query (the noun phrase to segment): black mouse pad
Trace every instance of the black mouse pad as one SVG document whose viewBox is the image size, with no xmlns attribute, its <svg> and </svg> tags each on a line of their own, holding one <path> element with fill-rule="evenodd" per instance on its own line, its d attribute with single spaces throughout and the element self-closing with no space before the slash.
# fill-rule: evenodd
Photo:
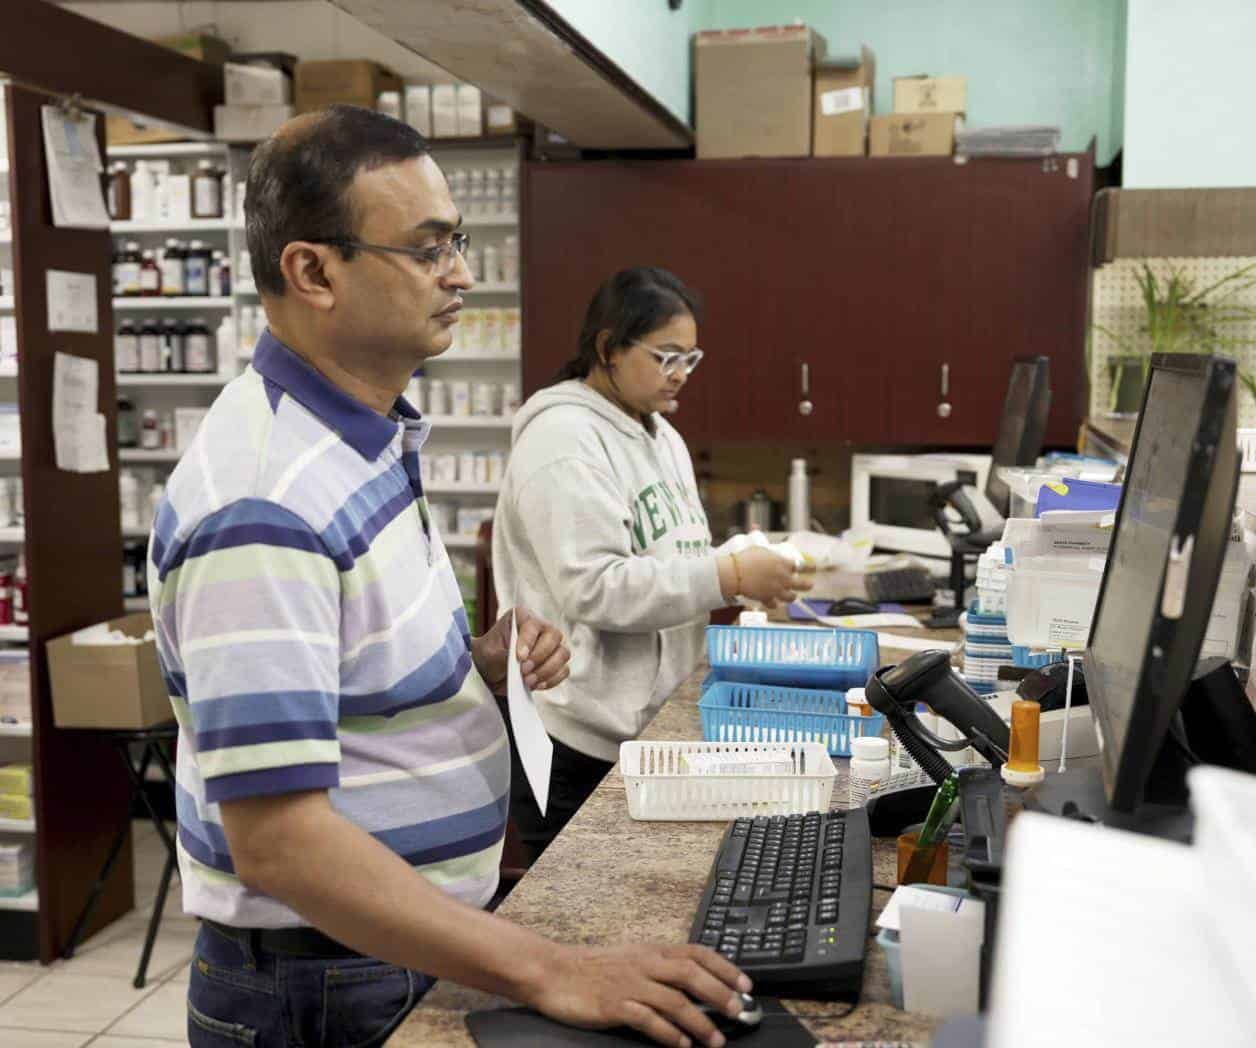
<svg viewBox="0 0 1256 1048">
<path fill-rule="evenodd" d="M 561 1048 L 612 1048 L 656 1043 L 633 1030 L 624 1028 L 597 1031 L 578 1029 L 555 1022 L 528 1008 L 514 1008 L 472 1012 L 467 1017 L 467 1028 L 480 1048 L 531 1048 L 538 1045 L 552 1045 Z M 817 1039 L 775 999 L 757 998 L 765 1016 L 757 1030 L 729 1038 L 728 1045 L 741 1048 L 814 1048 Z"/>
</svg>

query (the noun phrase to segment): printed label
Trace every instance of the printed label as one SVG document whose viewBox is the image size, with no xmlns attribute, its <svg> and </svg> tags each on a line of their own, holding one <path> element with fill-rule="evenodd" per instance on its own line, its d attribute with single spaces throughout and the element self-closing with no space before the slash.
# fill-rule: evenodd
<svg viewBox="0 0 1256 1048">
<path fill-rule="evenodd" d="M 683 761 L 691 775 L 741 775 L 772 776 L 793 775 L 794 767 L 787 751 L 774 752 L 754 752 L 692 753 L 683 755 Z"/>
<path fill-rule="evenodd" d="M 824 116 L 835 116 L 854 111 L 866 111 L 867 107 L 866 96 L 866 87 L 854 87 L 845 89 L 829 91 L 821 94 L 821 111 Z"/>
</svg>

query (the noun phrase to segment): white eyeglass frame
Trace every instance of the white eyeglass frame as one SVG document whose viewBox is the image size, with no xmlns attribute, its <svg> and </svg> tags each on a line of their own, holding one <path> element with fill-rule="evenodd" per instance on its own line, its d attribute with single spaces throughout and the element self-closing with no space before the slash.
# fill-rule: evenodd
<svg viewBox="0 0 1256 1048">
<path fill-rule="evenodd" d="M 670 352 L 661 350 L 639 341 L 634 341 L 629 344 L 639 347 L 650 353 L 658 361 L 663 377 L 673 377 L 678 366 L 683 367 L 686 376 L 691 375 L 700 363 L 704 357 L 704 352 L 699 348 L 695 346 L 692 350 L 684 352 Z"/>
</svg>

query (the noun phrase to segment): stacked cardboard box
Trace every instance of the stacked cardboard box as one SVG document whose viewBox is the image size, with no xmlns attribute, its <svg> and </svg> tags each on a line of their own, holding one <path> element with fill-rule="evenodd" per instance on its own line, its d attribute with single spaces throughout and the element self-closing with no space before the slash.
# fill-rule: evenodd
<svg viewBox="0 0 1256 1048">
<path fill-rule="evenodd" d="M 133 121 L 123 116 L 107 116 L 106 121 L 106 143 L 111 146 L 170 142 L 185 139 L 185 133 L 160 125 L 152 125 Z M 153 38 L 152 42 L 176 51 L 189 58 L 215 65 L 223 65 L 231 51 L 231 47 L 226 42 L 211 35 L 202 33 L 189 33 L 176 36 Z"/>
<path fill-rule="evenodd" d="M 809 156 L 812 138 L 813 70 L 826 51 L 825 39 L 804 25 L 699 32 L 695 38 L 695 77 L 697 154 L 698 158 L 773 157 Z"/>
<path fill-rule="evenodd" d="M 870 132 L 870 154 L 874 156 L 944 156 L 953 153 L 956 130 L 962 129 L 966 105 L 966 78 L 961 76 L 932 77 L 928 76 L 896 77 L 893 82 L 894 114 L 872 118 Z"/>
<path fill-rule="evenodd" d="M 814 75 L 812 156 L 864 156 L 867 152 L 868 126 L 874 107 L 875 57 L 868 46 L 863 46 L 858 63 L 827 61 L 817 64 Z"/>
</svg>

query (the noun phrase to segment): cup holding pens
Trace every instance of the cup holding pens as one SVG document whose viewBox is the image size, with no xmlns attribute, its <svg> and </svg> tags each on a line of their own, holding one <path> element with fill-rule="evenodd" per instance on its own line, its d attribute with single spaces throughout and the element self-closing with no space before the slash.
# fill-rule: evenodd
<svg viewBox="0 0 1256 1048">
<path fill-rule="evenodd" d="M 934 845 L 926 845 L 922 850 L 919 844 L 919 826 L 905 831 L 897 839 L 897 884 L 925 883 L 946 887 L 949 856 L 949 847 L 945 838 Z M 917 857 L 915 864 L 911 861 L 919 850 L 927 853 Z"/>
</svg>

